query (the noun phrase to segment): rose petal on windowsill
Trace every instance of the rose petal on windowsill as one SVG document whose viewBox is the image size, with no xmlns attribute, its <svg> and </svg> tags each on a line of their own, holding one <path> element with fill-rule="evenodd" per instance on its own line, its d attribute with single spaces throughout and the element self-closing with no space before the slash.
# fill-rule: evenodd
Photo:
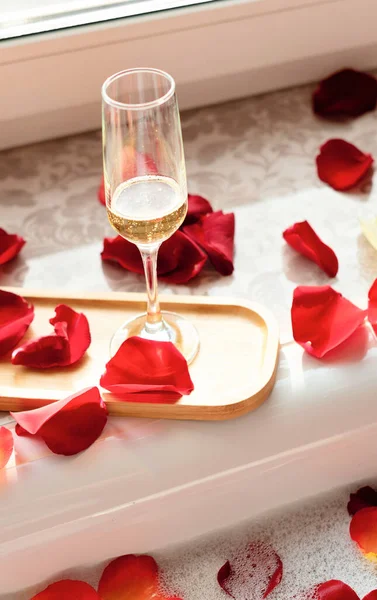
<svg viewBox="0 0 377 600">
<path fill-rule="evenodd" d="M 364 508 L 373 506 L 377 506 L 377 491 L 369 486 L 365 486 L 359 489 L 358 489 L 356 493 L 351 493 L 349 503 L 348 501 L 347 507 L 348 513 L 352 516 Z"/>
<path fill-rule="evenodd" d="M 208 200 L 201 196 L 197 195 L 188 194 L 188 208 L 185 220 L 184 221 L 184 225 L 188 225 L 199 221 L 201 217 L 213 212 L 212 207 Z"/>
<path fill-rule="evenodd" d="M 156 562 L 151 556 L 143 555 L 139 556 L 133 555 L 126 555 L 118 558 L 109 563 L 104 570 L 98 586 L 98 591 L 102 600 L 181 600 L 176 597 L 169 597 L 161 591 L 159 572 L 158 566 Z"/>
<path fill-rule="evenodd" d="M 373 157 L 369 154 L 364 153 L 355 146 L 342 139 L 330 139 L 320 147 L 320 152 L 316 158 L 318 177 L 324 182 L 336 190 L 341 191 L 347 190 L 355 186 L 368 172 L 373 163 Z"/>
<path fill-rule="evenodd" d="M 316 114 L 323 117 L 356 117 L 370 111 L 375 109 L 377 101 L 377 82 L 374 76 L 352 69 L 343 69 L 331 75 L 319 83 L 313 94 L 313 109 Z"/>
<path fill-rule="evenodd" d="M 295 289 L 291 311 L 292 328 L 295 341 L 301 345 L 308 353 L 318 358 L 322 358 L 331 350 L 337 347 L 351 336 L 364 321 L 367 312 L 359 308 L 346 299 L 338 292 L 334 290 L 329 286 L 320 286 L 316 287 L 306 286 L 300 286 Z"/>
<path fill-rule="evenodd" d="M 0 427 L 0 469 L 4 468 L 7 464 L 12 454 L 13 450 L 13 436 L 11 431 L 5 427 Z"/>
<path fill-rule="evenodd" d="M 177 284 L 185 284 L 199 274 L 203 268 L 208 256 L 203 252 L 199 246 L 181 231 L 176 231 L 173 236 L 164 242 L 161 246 L 159 251 L 157 264 L 158 276 L 162 280 Z M 101 256 L 103 260 L 117 263 L 124 268 L 132 272 L 143 274 L 144 272 L 140 253 L 137 247 L 120 236 L 113 238 L 105 238 L 103 250 Z"/>
<path fill-rule="evenodd" d="M 31 600 L 101 600 L 99 594 L 88 584 L 82 581 L 70 580 L 61 580 L 50 585 L 41 592 L 31 598 Z"/>
<path fill-rule="evenodd" d="M 207 253 L 210 260 L 216 270 L 224 276 L 229 275 L 233 272 L 234 268 L 233 262 L 234 250 L 235 220 L 234 212 L 225 214 L 221 211 L 217 211 L 204 216 L 196 223 L 184 227 L 183 231 L 203 249 Z"/>
<path fill-rule="evenodd" d="M 92 387 L 81 391 L 60 401 L 56 401 L 37 409 L 27 411 L 11 413 L 17 423 L 16 432 L 19 436 L 25 434 L 42 438 L 51 451 L 57 454 L 70 455 L 76 454 L 86 449 L 95 442 L 100 435 L 107 421 L 107 408 L 101 397 L 97 387 Z"/>
<path fill-rule="evenodd" d="M 280 582 L 283 575 L 283 567 L 281 559 L 272 547 L 260 542 L 256 542 L 243 547 L 229 562 L 229 560 L 222 566 L 218 573 L 217 579 L 219 584 L 226 593 L 236 600 L 259 600 L 267 597 Z"/>
<path fill-rule="evenodd" d="M 294 224 L 283 232 L 283 237 L 288 244 L 295 250 L 310 260 L 314 262 L 330 277 L 335 277 L 338 271 L 338 260 L 333 250 L 321 240 L 307 221 L 303 221 Z"/>
<path fill-rule="evenodd" d="M 352 518 L 350 525 L 350 533 L 351 539 L 355 541 L 363 553 L 369 558 L 376 560 L 377 556 L 377 506 L 369 506 L 371 507 L 364 508 L 356 512 Z"/>
<path fill-rule="evenodd" d="M 8 262 L 18 255 L 21 250 L 25 244 L 25 240 L 21 237 L 15 234 L 11 234 L 7 233 L 4 229 L 0 228 L 0 266 Z"/>
</svg>

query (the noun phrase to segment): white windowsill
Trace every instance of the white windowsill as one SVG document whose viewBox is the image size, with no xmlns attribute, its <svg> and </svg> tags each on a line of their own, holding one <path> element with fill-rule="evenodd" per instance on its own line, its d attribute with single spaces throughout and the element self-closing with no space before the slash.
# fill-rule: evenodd
<svg viewBox="0 0 377 600">
<path fill-rule="evenodd" d="M 347 65 L 368 70 L 377 66 L 377 36 L 375 26 L 377 19 L 377 4 L 372 0 L 224 0 L 220 3 L 211 3 L 78 28 L 2 42 L 0 46 L 0 76 L 2 83 L 0 123 L 1 130 L 0 149 L 97 128 L 100 124 L 100 87 L 105 78 L 116 71 L 135 66 L 150 66 L 164 69 L 175 76 L 181 110 L 311 81 Z"/>
</svg>

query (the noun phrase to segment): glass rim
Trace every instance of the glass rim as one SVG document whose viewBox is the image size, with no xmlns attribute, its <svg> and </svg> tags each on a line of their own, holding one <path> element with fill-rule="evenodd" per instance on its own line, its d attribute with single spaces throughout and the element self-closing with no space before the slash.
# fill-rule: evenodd
<svg viewBox="0 0 377 600">
<path fill-rule="evenodd" d="M 172 76 L 163 70 L 151 68 L 134 68 L 123 70 L 112 75 L 106 79 L 102 86 L 101 91 L 103 101 L 113 107 L 128 110 L 141 110 L 158 106 L 164 103 L 174 95 L 175 91 L 175 81 Z M 108 95 L 107 90 L 110 84 L 126 75 L 138 72 L 141 73 L 152 73 L 160 75 L 166 78 L 170 83 L 170 89 L 162 96 L 151 101 L 142 103 L 125 103 L 115 100 Z"/>
</svg>

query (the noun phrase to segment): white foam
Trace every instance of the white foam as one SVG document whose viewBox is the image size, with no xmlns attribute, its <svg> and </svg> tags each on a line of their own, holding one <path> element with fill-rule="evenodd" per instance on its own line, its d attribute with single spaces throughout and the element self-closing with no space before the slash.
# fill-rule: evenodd
<svg viewBox="0 0 377 600">
<path fill-rule="evenodd" d="M 269 600 L 315 600 L 315 595 L 304 593 L 319 583 L 332 579 L 339 579 L 351 586 L 361 598 L 377 586 L 377 566 L 366 559 L 351 541 L 348 530 L 350 519 L 346 508 L 350 491 L 356 490 L 354 485 L 349 490 L 338 492 L 268 514 L 257 521 L 242 523 L 236 528 L 213 535 L 185 545 L 152 553 L 162 570 L 164 585 L 171 595 L 176 594 L 187 600 L 229 600 L 229 596 L 221 589 L 217 581 L 218 570 L 227 560 L 234 561 L 238 549 L 258 540 L 271 545 L 283 561 L 283 580 L 268 596 Z M 104 565 L 91 568 L 75 569 L 64 573 L 64 577 L 82 579 L 96 586 Z M 46 586 L 47 582 L 30 590 L 0 597 L 0 600 L 27 600 Z M 256 591 L 252 596 L 240 595 L 237 600 L 254 600 L 259 589 L 265 584 L 256 584 Z M 53 580 L 62 578 L 60 573 Z M 240 561 L 237 568 L 243 568 Z"/>
</svg>

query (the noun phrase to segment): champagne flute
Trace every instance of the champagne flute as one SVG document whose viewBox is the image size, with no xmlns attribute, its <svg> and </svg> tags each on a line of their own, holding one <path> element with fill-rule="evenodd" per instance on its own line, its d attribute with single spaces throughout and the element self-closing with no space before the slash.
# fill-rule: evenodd
<svg viewBox="0 0 377 600">
<path fill-rule="evenodd" d="M 177 314 L 160 310 L 157 286 L 157 256 L 160 245 L 180 227 L 187 213 L 187 185 L 180 120 L 174 80 L 170 75 L 157 69 L 137 68 L 116 73 L 106 80 L 102 88 L 102 121 L 104 174 L 107 214 L 111 225 L 122 237 L 136 245 L 140 251 L 144 267 L 148 299 L 147 312 L 125 323 L 113 336 L 110 347 L 110 354 L 114 355 L 125 339 L 135 335 L 154 340 L 173 342 L 190 363 L 198 352 L 199 340 L 196 328 L 188 321 Z"/>
</svg>

